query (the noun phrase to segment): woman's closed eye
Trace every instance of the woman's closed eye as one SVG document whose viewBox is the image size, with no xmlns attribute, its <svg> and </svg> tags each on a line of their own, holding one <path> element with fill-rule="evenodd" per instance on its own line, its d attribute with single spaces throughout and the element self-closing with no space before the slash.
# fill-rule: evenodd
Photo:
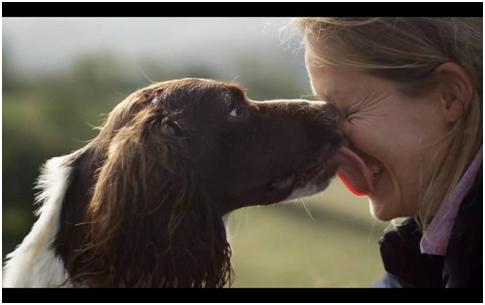
<svg viewBox="0 0 485 305">
<path fill-rule="evenodd" d="M 348 122 L 350 122 L 355 119 L 359 117 L 362 117 L 363 114 L 367 113 L 371 110 L 368 106 L 364 101 L 365 100 L 360 100 L 359 102 L 353 103 L 349 106 L 345 106 L 340 108 L 340 111 L 342 118 Z"/>
<path fill-rule="evenodd" d="M 355 118 L 356 112 L 351 110 L 346 110 L 344 113 L 344 117 L 346 121 L 350 122 L 351 121 Z"/>
<path fill-rule="evenodd" d="M 340 108 L 339 111 L 339 115 L 341 119 L 346 121 L 349 122 L 353 117 L 355 113 L 352 109 L 346 108 Z"/>
</svg>

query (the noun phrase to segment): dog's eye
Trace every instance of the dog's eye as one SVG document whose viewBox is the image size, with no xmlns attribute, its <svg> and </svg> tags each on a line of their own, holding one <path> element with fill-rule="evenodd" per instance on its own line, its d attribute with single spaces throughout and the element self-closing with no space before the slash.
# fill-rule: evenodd
<svg viewBox="0 0 485 305">
<path fill-rule="evenodd" d="M 162 121 L 160 125 L 161 130 L 162 134 L 163 134 L 170 137 L 178 137 L 182 135 L 182 133 L 181 129 L 179 125 L 176 121 L 173 121 L 166 117 Z"/>
<path fill-rule="evenodd" d="M 232 117 L 237 117 L 241 115 L 242 113 L 241 109 L 238 107 L 236 107 L 230 112 L 229 116 Z"/>
<path fill-rule="evenodd" d="M 239 106 L 240 105 L 235 105 L 229 113 L 228 118 L 230 120 L 239 120 L 243 118 L 245 114 L 245 110 L 244 108 Z"/>
</svg>

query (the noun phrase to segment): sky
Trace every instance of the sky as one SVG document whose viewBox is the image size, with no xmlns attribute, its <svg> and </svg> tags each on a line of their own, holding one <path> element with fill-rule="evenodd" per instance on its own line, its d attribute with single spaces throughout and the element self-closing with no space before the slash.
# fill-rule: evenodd
<svg viewBox="0 0 485 305">
<path fill-rule="evenodd" d="M 291 18 L 213 18 L 209 17 L 189 18 L 111 18 L 2 18 L 3 34 L 3 48 L 8 51 L 15 67 L 21 73 L 44 73 L 67 68 L 74 58 L 83 54 L 105 52 L 116 54 L 127 60 L 135 62 L 144 58 L 158 59 L 170 62 L 197 62 L 219 66 L 230 60 L 234 55 L 247 53 L 269 59 L 294 53 L 301 58 L 302 54 L 294 51 L 298 48 L 297 38 L 293 43 L 287 39 L 291 32 L 286 29 Z"/>
</svg>

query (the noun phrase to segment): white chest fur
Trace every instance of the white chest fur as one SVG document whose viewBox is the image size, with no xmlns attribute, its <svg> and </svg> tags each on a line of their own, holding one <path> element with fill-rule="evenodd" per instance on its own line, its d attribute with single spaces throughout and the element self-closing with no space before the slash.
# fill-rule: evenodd
<svg viewBox="0 0 485 305">
<path fill-rule="evenodd" d="M 3 287 L 57 287 L 65 281 L 67 276 L 62 260 L 56 256 L 51 244 L 54 240 L 59 228 L 60 215 L 62 206 L 62 201 L 66 190 L 71 169 L 63 164 L 65 157 L 56 157 L 47 161 L 43 168 L 36 187 L 40 190 L 35 202 L 40 206 L 36 213 L 38 219 L 34 224 L 30 232 L 21 243 L 14 251 L 7 255 L 7 260 L 4 268 Z"/>
</svg>

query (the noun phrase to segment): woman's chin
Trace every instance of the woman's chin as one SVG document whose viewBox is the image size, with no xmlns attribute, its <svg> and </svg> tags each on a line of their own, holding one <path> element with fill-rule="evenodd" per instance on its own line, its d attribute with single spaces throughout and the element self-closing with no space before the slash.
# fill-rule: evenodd
<svg viewBox="0 0 485 305">
<path fill-rule="evenodd" d="M 375 218 L 381 221 L 389 221 L 393 219 L 394 218 L 399 217 L 394 215 L 396 213 L 392 213 L 392 211 L 389 211 L 389 207 L 388 206 L 387 208 L 385 204 L 379 204 L 369 199 L 369 206 L 371 215 Z"/>
<path fill-rule="evenodd" d="M 391 200 L 381 201 L 375 200 L 369 197 L 369 202 L 370 212 L 373 217 L 381 221 L 389 221 L 397 218 L 406 217 L 414 217 L 416 214 L 416 209 L 414 206 L 406 205 L 398 200 Z"/>
</svg>

